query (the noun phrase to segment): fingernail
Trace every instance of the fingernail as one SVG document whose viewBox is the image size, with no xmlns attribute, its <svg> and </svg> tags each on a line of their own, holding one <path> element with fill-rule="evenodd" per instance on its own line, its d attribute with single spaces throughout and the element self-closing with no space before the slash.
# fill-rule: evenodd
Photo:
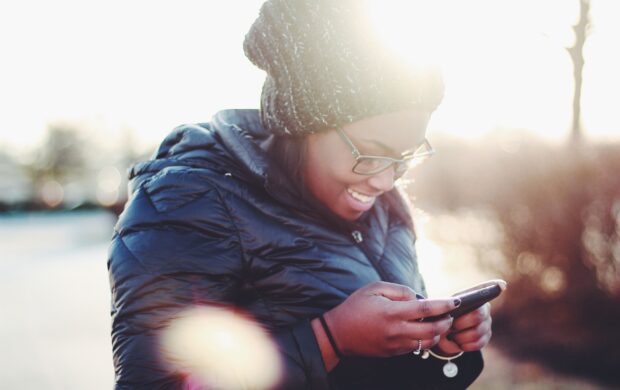
<svg viewBox="0 0 620 390">
<path fill-rule="evenodd" d="M 457 298 L 458 299 L 454 299 L 454 305 L 455 307 L 459 307 L 461 304 L 461 299 Z"/>
</svg>

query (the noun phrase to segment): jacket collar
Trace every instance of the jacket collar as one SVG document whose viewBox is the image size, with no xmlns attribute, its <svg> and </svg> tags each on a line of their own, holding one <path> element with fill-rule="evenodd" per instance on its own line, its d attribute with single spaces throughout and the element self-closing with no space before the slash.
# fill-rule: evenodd
<svg viewBox="0 0 620 390">
<path fill-rule="evenodd" d="M 259 110 L 245 109 L 247 110 L 226 110 L 218 112 L 212 119 L 212 126 L 219 136 L 227 151 L 244 172 L 250 175 L 252 180 L 266 189 L 271 196 L 288 205 L 297 208 L 303 208 L 304 204 L 300 201 L 301 197 L 297 187 L 291 181 L 286 174 L 269 156 L 266 151 L 273 136 L 261 125 Z"/>
<path fill-rule="evenodd" d="M 271 135 L 262 127 L 258 110 L 252 109 L 241 110 L 226 110 L 220 111 L 213 116 L 211 123 L 213 129 L 218 135 L 228 152 L 232 155 L 233 159 L 241 165 L 250 175 L 263 182 L 267 176 L 270 164 L 268 156 L 261 146 L 265 144 Z"/>
</svg>

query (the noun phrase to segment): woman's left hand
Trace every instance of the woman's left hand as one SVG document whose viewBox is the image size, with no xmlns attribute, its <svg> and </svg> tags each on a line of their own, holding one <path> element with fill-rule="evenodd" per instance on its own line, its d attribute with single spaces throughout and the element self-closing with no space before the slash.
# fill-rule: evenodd
<svg viewBox="0 0 620 390">
<path fill-rule="evenodd" d="M 439 353 L 443 355 L 454 355 L 464 351 L 466 352 L 479 350 L 486 346 L 490 340 L 492 333 L 491 327 L 492 323 L 490 302 L 471 312 L 467 313 L 455 318 L 449 331 L 441 336 L 439 343 L 433 348 Z"/>
</svg>

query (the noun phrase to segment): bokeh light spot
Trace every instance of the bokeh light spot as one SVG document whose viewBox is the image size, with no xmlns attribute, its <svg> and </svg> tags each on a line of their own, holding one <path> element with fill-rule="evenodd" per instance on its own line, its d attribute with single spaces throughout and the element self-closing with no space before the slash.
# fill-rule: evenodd
<svg viewBox="0 0 620 390">
<path fill-rule="evenodd" d="M 541 286 L 543 290 L 550 294 L 560 293 L 565 287 L 566 283 L 564 273 L 560 268 L 553 266 L 544 270 L 541 276 Z"/>
<path fill-rule="evenodd" d="M 59 206 L 62 202 L 64 198 L 64 192 L 63 188 L 61 184 L 54 180 L 47 180 L 43 185 L 40 191 L 41 200 L 49 207 L 52 208 Z"/>
<path fill-rule="evenodd" d="M 518 255 L 517 260 L 517 269 L 519 273 L 526 275 L 530 275 L 539 272 L 542 265 L 541 259 L 535 254 L 528 252 L 523 252 Z"/>
<path fill-rule="evenodd" d="M 173 371 L 181 373 L 189 377 L 192 383 L 212 388 L 237 389 L 241 388 L 264 389 L 273 387 L 281 377 L 281 366 L 277 349 L 265 330 L 258 323 L 226 309 L 206 306 L 191 309 L 176 318 L 162 335 L 162 355 Z"/>
</svg>

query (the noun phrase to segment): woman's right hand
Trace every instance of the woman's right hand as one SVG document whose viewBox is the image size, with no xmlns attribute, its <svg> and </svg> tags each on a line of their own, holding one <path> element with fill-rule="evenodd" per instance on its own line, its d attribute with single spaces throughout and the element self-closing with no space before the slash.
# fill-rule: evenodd
<svg viewBox="0 0 620 390">
<path fill-rule="evenodd" d="M 325 319 L 341 352 L 346 355 L 385 357 L 403 354 L 418 349 L 418 340 L 421 340 L 421 349 L 429 349 L 438 343 L 441 335 L 446 333 L 450 328 L 453 320 L 450 316 L 431 322 L 420 322 L 421 318 L 436 316 L 446 313 L 459 305 L 460 301 L 455 298 L 418 300 L 414 291 L 406 286 L 384 282 L 375 282 L 358 289 L 342 303 L 324 314 Z"/>
</svg>

